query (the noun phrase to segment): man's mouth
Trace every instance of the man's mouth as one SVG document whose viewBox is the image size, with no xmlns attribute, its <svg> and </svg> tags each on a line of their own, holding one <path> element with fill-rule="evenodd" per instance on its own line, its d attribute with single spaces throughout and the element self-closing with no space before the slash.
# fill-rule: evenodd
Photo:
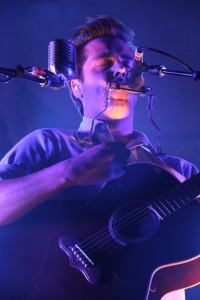
<svg viewBox="0 0 200 300">
<path fill-rule="evenodd" d="M 111 82 L 110 81 L 109 86 L 111 89 L 113 88 L 118 89 L 124 88 L 130 90 L 133 88 L 131 85 L 126 82 Z"/>
<path fill-rule="evenodd" d="M 126 83 L 121 83 L 111 82 L 107 84 L 107 88 L 105 88 L 111 92 L 112 91 L 116 91 L 126 94 L 130 94 L 128 93 L 135 94 L 142 94 L 141 91 L 137 90 L 134 89 L 133 86 L 130 85 Z"/>
<path fill-rule="evenodd" d="M 119 98 L 118 94 L 117 97 L 111 97 L 110 99 L 111 103 L 112 103 L 118 106 L 122 106 L 126 105 L 128 101 L 126 97 L 126 99 L 121 97 Z"/>
<path fill-rule="evenodd" d="M 110 100 L 114 102 L 127 102 L 128 98 L 128 94 L 123 91 L 115 89 L 113 89 L 109 91 Z"/>
</svg>

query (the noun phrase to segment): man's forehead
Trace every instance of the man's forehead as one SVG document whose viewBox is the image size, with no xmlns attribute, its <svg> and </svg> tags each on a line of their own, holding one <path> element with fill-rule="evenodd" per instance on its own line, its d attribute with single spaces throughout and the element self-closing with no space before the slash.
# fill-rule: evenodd
<svg viewBox="0 0 200 300">
<path fill-rule="evenodd" d="M 108 37 L 101 37 L 93 40 L 87 43 L 84 50 L 87 57 L 94 58 L 100 58 L 106 56 L 119 54 L 121 56 L 128 59 L 133 59 L 133 55 L 132 52 L 126 43 L 122 40 L 118 38 Z"/>
</svg>

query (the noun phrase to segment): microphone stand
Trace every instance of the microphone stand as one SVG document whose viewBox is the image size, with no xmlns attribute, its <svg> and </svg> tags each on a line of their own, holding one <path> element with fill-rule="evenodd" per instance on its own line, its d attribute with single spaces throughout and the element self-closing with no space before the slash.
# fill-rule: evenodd
<svg viewBox="0 0 200 300">
<path fill-rule="evenodd" d="M 12 69 L 8 69 L 1 67 L 0 68 L 0 74 L 6 75 L 8 78 L 4 80 L 0 80 L 0 82 L 5 83 L 6 83 L 15 78 L 20 78 L 37 82 L 43 84 L 45 83 L 45 80 L 46 79 L 35 76 L 30 75 L 32 74 L 27 74 L 25 70 L 27 70 L 21 66 L 16 66 L 18 67 L 14 70 Z"/>
<path fill-rule="evenodd" d="M 43 87 L 49 87 L 55 89 L 63 88 L 67 86 L 67 80 L 63 75 L 59 76 L 48 70 L 42 68 L 34 67 L 27 67 L 25 68 L 19 65 L 14 69 L 9 69 L 0 67 L 0 74 L 6 75 L 7 79 L 0 79 L 0 83 L 6 83 L 10 81 L 15 78 L 20 78 L 39 83 Z M 167 70 L 165 66 L 161 65 L 154 65 L 148 66 L 144 63 L 138 70 L 140 74 L 146 72 L 159 77 L 163 77 L 166 75 L 172 75 L 181 76 L 192 77 L 193 80 L 198 81 L 200 80 L 200 71 L 196 71 L 186 72 L 174 70 Z M 145 91 L 139 92 L 130 88 L 125 87 L 121 86 L 110 87 L 110 89 L 114 88 L 115 89 L 121 89 L 130 93 L 132 92 L 136 94 L 136 93 L 141 94 L 145 94 Z"/>
<path fill-rule="evenodd" d="M 1 83 L 6 83 L 10 81 L 15 78 L 19 78 L 24 79 L 31 81 L 37 82 L 38 83 L 43 87 L 49 87 L 55 89 L 66 87 L 66 78 L 57 75 L 45 69 L 36 67 L 27 67 L 25 68 L 19 65 L 15 68 L 17 69 L 8 69 L 1 67 L 0 68 L 0 74 L 2 74 L 6 76 L 8 78 L 0 80 Z"/>
<path fill-rule="evenodd" d="M 167 70 L 165 66 L 161 65 L 154 65 L 148 66 L 144 64 L 145 65 L 140 68 L 143 69 L 143 72 L 147 72 L 153 75 L 157 76 L 162 77 L 166 75 L 174 75 L 179 76 L 192 77 L 193 80 L 198 81 L 200 80 L 200 71 L 194 71 L 188 72 L 173 70 Z"/>
</svg>

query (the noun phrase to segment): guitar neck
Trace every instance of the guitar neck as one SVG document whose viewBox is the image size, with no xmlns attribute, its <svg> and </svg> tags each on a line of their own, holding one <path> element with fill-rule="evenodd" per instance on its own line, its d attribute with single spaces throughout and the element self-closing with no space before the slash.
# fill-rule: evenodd
<svg viewBox="0 0 200 300">
<path fill-rule="evenodd" d="M 151 202 L 151 207 L 156 211 L 159 216 L 160 219 L 163 220 L 165 219 L 176 212 L 182 207 L 183 207 L 188 204 L 199 196 L 200 192 L 200 173 L 199 173 L 188 179 L 182 183 L 178 183 L 176 186 L 169 190 L 158 196 L 152 204 Z"/>
</svg>

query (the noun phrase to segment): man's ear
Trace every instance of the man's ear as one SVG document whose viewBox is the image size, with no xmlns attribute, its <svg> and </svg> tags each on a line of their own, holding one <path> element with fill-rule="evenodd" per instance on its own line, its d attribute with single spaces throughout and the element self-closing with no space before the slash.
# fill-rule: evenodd
<svg viewBox="0 0 200 300">
<path fill-rule="evenodd" d="M 81 99 L 83 97 L 81 85 L 80 81 L 77 79 L 72 79 L 70 82 L 70 87 L 72 92 L 74 96 L 75 97 Z"/>
</svg>

